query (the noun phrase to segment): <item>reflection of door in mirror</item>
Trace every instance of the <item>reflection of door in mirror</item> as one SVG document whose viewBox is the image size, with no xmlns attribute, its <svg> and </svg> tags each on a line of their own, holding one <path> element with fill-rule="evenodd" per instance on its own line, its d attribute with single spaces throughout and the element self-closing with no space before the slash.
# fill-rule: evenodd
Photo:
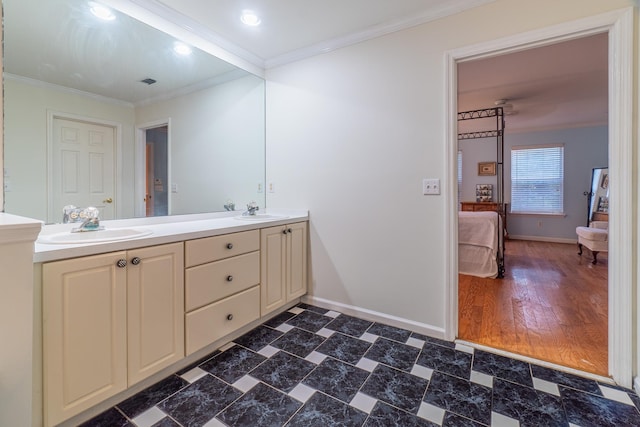
<svg viewBox="0 0 640 427">
<path fill-rule="evenodd" d="M 115 208 L 114 204 L 115 177 L 114 170 L 115 130 L 112 126 L 53 115 L 52 121 L 52 137 L 50 141 L 50 153 L 51 195 L 48 222 L 60 222 L 62 218 L 63 206 L 74 205 L 81 208 L 92 206 L 99 209 L 101 219 L 115 219 Z"/>
<path fill-rule="evenodd" d="M 168 143 L 168 127 L 166 125 L 158 127 L 145 129 L 146 157 L 145 161 L 146 175 L 145 212 L 147 217 L 168 215 Z"/>
<path fill-rule="evenodd" d="M 588 225 L 592 221 L 608 221 L 609 205 L 609 179 L 608 168 L 593 168 L 592 172 L 591 187 L 589 198 Z"/>
</svg>

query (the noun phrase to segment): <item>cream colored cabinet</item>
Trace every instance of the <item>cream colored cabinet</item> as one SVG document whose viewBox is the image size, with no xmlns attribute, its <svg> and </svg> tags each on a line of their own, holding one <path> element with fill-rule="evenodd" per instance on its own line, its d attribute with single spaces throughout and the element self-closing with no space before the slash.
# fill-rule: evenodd
<svg viewBox="0 0 640 427">
<path fill-rule="evenodd" d="M 185 342 L 187 356 L 253 321 L 260 318 L 260 230 L 245 231 L 189 241 L 185 243 L 186 268 L 185 273 Z"/>
<path fill-rule="evenodd" d="M 132 384 L 184 357 L 184 313 L 183 246 L 181 242 L 162 246 L 145 248 L 47 263 L 43 265 L 43 376 L 45 425 L 54 425 L 122 391 Z"/>
<path fill-rule="evenodd" d="M 307 222 L 301 222 L 261 229 L 261 315 L 264 315 L 301 296 L 307 292 Z"/>
</svg>

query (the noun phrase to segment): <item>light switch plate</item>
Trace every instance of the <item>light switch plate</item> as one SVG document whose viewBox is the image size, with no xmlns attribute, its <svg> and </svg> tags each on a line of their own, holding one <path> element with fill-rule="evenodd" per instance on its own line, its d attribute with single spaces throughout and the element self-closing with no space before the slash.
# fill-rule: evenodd
<svg viewBox="0 0 640 427">
<path fill-rule="evenodd" d="M 426 195 L 439 195 L 440 193 L 440 180 L 435 178 L 431 178 L 433 179 L 423 179 L 423 194 Z"/>
</svg>

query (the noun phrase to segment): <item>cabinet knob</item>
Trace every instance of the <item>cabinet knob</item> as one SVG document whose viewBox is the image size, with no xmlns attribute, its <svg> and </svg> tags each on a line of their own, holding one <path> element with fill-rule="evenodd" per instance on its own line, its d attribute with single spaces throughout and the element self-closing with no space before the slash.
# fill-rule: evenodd
<svg viewBox="0 0 640 427">
<path fill-rule="evenodd" d="M 284 229 L 283 232 L 283 234 L 287 234 L 287 229 Z"/>
<path fill-rule="evenodd" d="M 233 248 L 233 244 L 232 243 L 228 243 L 226 246 L 227 249 L 231 249 Z"/>
<path fill-rule="evenodd" d="M 135 257 L 131 259 L 131 263 L 134 265 L 136 265 L 140 264 L 141 260 L 139 257 Z"/>
<path fill-rule="evenodd" d="M 227 320 L 231 321 L 232 319 L 233 321 L 233 314 L 228 314 L 227 316 Z"/>
<path fill-rule="evenodd" d="M 120 259 L 116 262 L 116 266 L 120 268 L 124 268 L 127 264 L 127 260 L 125 259 Z"/>
<path fill-rule="evenodd" d="M 228 275 L 226 278 L 227 281 L 229 282 L 233 281 L 233 277 L 232 275 Z"/>
<path fill-rule="evenodd" d="M 287 231 L 288 233 L 292 233 L 292 229 L 290 228 L 288 228 Z"/>
</svg>

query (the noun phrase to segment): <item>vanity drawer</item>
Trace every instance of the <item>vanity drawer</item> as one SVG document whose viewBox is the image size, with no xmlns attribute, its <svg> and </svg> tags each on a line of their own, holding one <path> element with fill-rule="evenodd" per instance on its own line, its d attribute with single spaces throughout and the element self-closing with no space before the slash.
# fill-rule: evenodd
<svg viewBox="0 0 640 427">
<path fill-rule="evenodd" d="M 253 321 L 260 317 L 260 287 L 256 286 L 242 292 L 191 312 L 186 315 L 186 353 L 191 354 L 196 351 Z"/>
<path fill-rule="evenodd" d="M 190 311 L 243 290 L 260 283 L 260 251 L 250 253 L 185 269 L 185 310 Z"/>
<path fill-rule="evenodd" d="M 260 242 L 260 234 L 259 230 L 250 230 L 250 231 L 226 234 L 207 238 L 192 240 L 185 242 L 185 267 L 189 267 L 223 259 L 242 254 L 259 250 Z"/>
</svg>

